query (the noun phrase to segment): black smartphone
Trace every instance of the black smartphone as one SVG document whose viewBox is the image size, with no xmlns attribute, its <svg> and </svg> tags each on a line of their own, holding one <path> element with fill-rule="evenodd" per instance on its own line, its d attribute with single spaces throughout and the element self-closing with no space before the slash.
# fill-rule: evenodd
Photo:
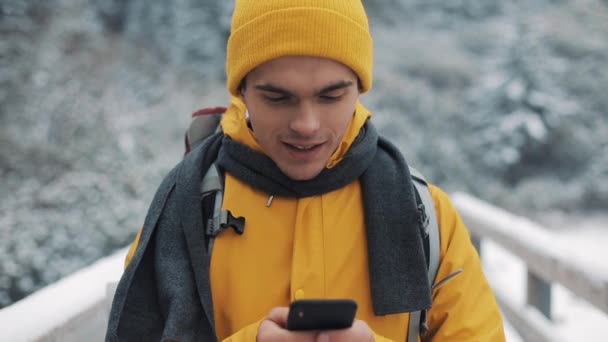
<svg viewBox="0 0 608 342">
<path fill-rule="evenodd" d="M 357 308 L 357 304 L 354 300 L 348 299 L 307 299 L 303 300 L 297 300 L 291 303 L 288 316 L 287 325 L 287 330 L 326 330 L 343 329 L 352 326 L 355 316 Z"/>
</svg>

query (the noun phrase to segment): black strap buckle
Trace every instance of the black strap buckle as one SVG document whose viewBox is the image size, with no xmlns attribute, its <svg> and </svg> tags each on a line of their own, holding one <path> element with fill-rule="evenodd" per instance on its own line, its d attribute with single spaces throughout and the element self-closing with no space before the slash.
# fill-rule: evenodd
<svg viewBox="0 0 608 342">
<path fill-rule="evenodd" d="M 230 227 L 234 229 L 237 234 L 242 235 L 244 231 L 245 225 L 245 217 L 234 217 L 229 210 L 222 209 L 219 214 L 219 217 L 215 217 L 208 220 L 206 232 L 208 236 L 215 237 L 223 230 Z"/>
</svg>

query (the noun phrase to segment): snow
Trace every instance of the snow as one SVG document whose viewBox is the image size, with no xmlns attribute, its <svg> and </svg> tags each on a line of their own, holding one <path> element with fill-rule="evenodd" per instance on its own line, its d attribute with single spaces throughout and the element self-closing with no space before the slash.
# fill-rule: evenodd
<svg viewBox="0 0 608 342">
<path fill-rule="evenodd" d="M 558 237 L 559 243 L 568 250 L 572 261 L 577 264 L 585 265 L 589 268 L 608 277 L 608 220 L 600 222 L 598 218 L 593 218 L 586 220 L 582 219 L 576 223 L 571 224 L 579 226 L 559 232 Z"/>
<path fill-rule="evenodd" d="M 509 132 L 513 132 L 523 126 L 529 135 L 538 141 L 544 141 L 548 134 L 547 129 L 537 114 L 527 110 L 518 110 L 505 117 L 501 123 L 500 129 Z"/>
<path fill-rule="evenodd" d="M 504 323 L 505 332 L 506 340 L 508 342 L 524 342 L 515 329 L 509 322 L 505 320 Z"/>
<path fill-rule="evenodd" d="M 0 310 L 0 341 L 38 341 L 69 321 L 75 318 L 84 311 L 105 301 L 108 283 L 116 282 L 122 274 L 126 249 L 122 249 L 112 255 L 102 259 L 87 267 L 65 278 L 42 289 L 14 304 Z"/>
</svg>

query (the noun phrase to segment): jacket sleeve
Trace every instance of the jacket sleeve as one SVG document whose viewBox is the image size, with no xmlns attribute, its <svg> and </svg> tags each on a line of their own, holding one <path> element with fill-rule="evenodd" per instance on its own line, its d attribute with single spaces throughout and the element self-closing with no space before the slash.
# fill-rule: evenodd
<svg viewBox="0 0 608 342">
<path fill-rule="evenodd" d="M 440 232 L 440 250 L 441 260 L 435 283 L 437 284 L 462 268 L 462 273 L 448 280 L 433 290 L 433 305 L 429 312 L 429 324 L 431 341 L 437 342 L 444 341 L 505 341 L 504 331 L 502 318 L 494 295 L 483 272 L 479 256 L 472 244 L 467 229 L 446 193 L 437 187 L 430 186 L 437 213 Z"/>
</svg>

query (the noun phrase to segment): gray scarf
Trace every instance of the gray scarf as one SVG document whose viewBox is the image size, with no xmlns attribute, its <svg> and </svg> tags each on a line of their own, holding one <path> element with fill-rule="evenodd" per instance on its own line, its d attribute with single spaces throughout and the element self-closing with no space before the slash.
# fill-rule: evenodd
<svg viewBox="0 0 608 342">
<path fill-rule="evenodd" d="M 431 296 L 413 187 L 407 164 L 398 150 L 379 135 L 369 121 L 342 160 L 333 169 L 326 169 L 313 179 L 306 181 L 294 181 L 285 176 L 268 157 L 222 135 L 214 135 L 195 150 L 167 176 L 158 191 L 147 215 L 137 251 L 119 283 L 112 308 L 106 341 L 156 340 L 173 339 L 183 341 L 215 341 L 213 310 L 209 277 L 209 256 L 206 249 L 199 189 L 204 174 L 214 161 L 225 171 L 261 190 L 275 196 L 304 197 L 330 192 L 360 179 L 364 200 L 365 218 L 367 230 L 371 293 L 374 311 L 378 315 L 417 311 L 430 308 Z"/>
</svg>

